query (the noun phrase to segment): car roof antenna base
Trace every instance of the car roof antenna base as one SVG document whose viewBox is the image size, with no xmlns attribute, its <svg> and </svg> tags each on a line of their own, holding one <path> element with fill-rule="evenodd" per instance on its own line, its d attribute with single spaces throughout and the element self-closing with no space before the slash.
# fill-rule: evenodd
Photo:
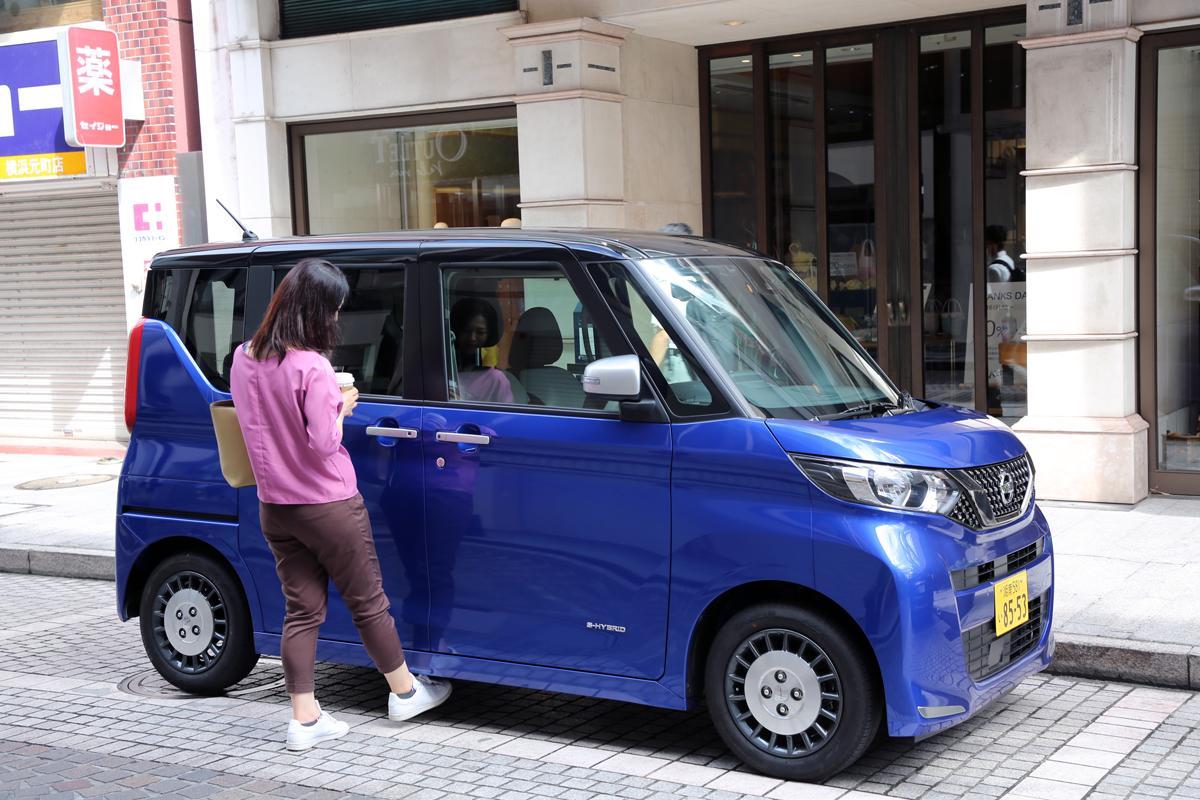
<svg viewBox="0 0 1200 800">
<path fill-rule="evenodd" d="M 256 241 L 260 238 L 257 235 L 246 227 L 220 199 L 215 200 L 221 207 L 233 220 L 242 230 L 242 242 Z"/>
</svg>

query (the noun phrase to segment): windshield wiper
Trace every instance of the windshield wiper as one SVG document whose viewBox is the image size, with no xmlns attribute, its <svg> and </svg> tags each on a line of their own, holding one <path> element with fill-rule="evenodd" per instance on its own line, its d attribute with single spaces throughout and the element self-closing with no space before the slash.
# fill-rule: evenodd
<svg viewBox="0 0 1200 800">
<path fill-rule="evenodd" d="M 911 401 L 905 402 L 906 398 L 902 395 L 900 404 L 889 401 L 882 401 L 855 406 L 840 412 L 814 416 L 812 420 L 823 421 L 830 421 L 870 415 L 882 415 L 890 411 L 911 411 L 916 410 Z"/>
</svg>

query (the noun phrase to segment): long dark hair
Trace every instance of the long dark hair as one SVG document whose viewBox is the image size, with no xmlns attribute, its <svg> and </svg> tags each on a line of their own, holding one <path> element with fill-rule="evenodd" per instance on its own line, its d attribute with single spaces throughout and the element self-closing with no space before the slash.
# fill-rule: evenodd
<svg viewBox="0 0 1200 800">
<path fill-rule="evenodd" d="M 295 349 L 329 353 L 338 343 L 341 336 L 336 314 L 350 292 L 348 282 L 342 271 L 328 261 L 317 258 L 308 258 L 300 261 L 281 281 L 272 298 L 262 322 L 252 338 L 250 345 L 254 359 L 263 360 L 272 357 L 282 360 L 288 350 Z"/>
</svg>

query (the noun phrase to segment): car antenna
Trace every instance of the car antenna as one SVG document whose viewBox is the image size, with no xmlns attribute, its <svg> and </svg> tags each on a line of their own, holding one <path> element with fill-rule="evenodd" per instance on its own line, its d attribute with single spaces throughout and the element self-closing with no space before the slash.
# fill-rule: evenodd
<svg viewBox="0 0 1200 800">
<path fill-rule="evenodd" d="M 214 198 L 221 207 L 243 231 L 242 238 L 242 242 L 255 241 L 259 238 L 254 232 L 250 230 L 228 209 L 223 202 L 218 199 Z"/>
</svg>

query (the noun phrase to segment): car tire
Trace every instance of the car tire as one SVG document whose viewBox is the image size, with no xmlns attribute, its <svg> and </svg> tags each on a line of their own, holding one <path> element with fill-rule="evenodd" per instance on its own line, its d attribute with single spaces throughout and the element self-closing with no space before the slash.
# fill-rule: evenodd
<svg viewBox="0 0 1200 800">
<path fill-rule="evenodd" d="M 705 688 L 709 711 L 718 734 L 736 757 L 752 770 L 774 777 L 801 781 L 823 781 L 858 761 L 874 740 L 882 720 L 882 698 L 871 656 L 846 632 L 816 611 L 791 605 L 762 604 L 738 612 L 722 626 L 711 644 L 706 661 Z"/>
<path fill-rule="evenodd" d="M 206 554 L 186 552 L 170 556 L 156 566 L 146 580 L 140 601 L 139 616 L 143 645 L 156 670 L 169 682 L 183 691 L 200 695 L 218 694 L 243 680 L 257 664 L 258 656 L 254 648 L 252 619 L 240 581 L 226 564 Z"/>
</svg>

